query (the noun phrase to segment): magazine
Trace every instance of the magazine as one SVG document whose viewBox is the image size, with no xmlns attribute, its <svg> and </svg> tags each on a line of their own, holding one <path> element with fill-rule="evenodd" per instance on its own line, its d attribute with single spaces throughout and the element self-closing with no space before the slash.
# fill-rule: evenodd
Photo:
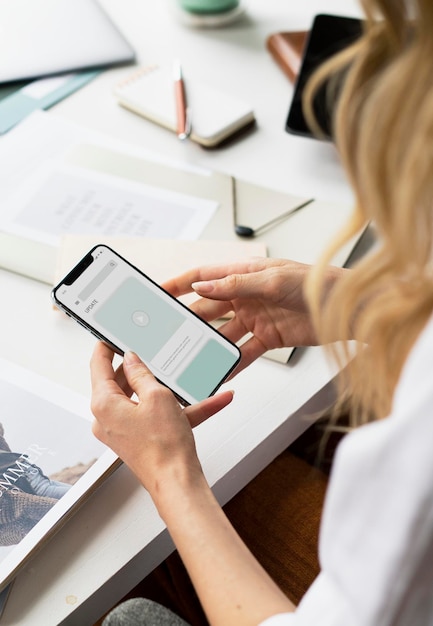
<svg viewBox="0 0 433 626">
<path fill-rule="evenodd" d="M 4 590 L 31 556 L 70 516 L 85 499 L 91 495 L 103 479 L 121 463 L 118 457 L 94 437 L 91 430 L 91 416 L 89 399 L 10 362 L 0 358 L 0 400 L 2 409 L 0 415 L 0 591 Z"/>
</svg>

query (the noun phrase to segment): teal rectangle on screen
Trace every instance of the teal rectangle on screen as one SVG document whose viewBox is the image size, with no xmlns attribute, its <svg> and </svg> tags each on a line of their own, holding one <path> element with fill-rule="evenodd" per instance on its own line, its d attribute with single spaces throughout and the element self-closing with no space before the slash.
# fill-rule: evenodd
<svg viewBox="0 0 433 626">
<path fill-rule="evenodd" d="M 125 343 L 128 348 L 134 350 L 142 359 L 150 361 L 161 348 L 180 327 L 185 320 L 185 316 L 175 310 L 156 293 L 137 279 L 132 277 L 126 279 L 110 297 L 101 306 L 93 318 L 106 330 Z M 140 314 L 146 318 L 147 322 L 142 325 L 137 325 L 134 321 L 134 314 Z"/>
<path fill-rule="evenodd" d="M 213 339 L 208 341 L 199 353 L 190 364 L 177 379 L 177 384 L 198 400 L 206 399 L 215 389 L 215 381 L 220 381 L 224 376 L 233 366 L 237 359 L 235 355 Z"/>
</svg>

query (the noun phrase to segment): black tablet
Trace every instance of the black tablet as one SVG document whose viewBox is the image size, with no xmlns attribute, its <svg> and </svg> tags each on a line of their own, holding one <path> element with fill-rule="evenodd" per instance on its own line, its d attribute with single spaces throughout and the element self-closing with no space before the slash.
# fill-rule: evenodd
<svg viewBox="0 0 433 626">
<path fill-rule="evenodd" d="M 302 95 L 306 82 L 315 69 L 326 60 L 358 39 L 362 33 L 362 20 L 354 18 L 324 14 L 318 14 L 314 20 L 305 47 L 303 57 L 287 119 L 285 128 L 287 132 L 303 136 L 314 137 L 307 125 L 302 110 Z M 313 104 L 316 118 L 326 137 L 331 139 L 331 129 L 332 111 L 326 101 L 326 82 L 317 93 Z"/>
</svg>

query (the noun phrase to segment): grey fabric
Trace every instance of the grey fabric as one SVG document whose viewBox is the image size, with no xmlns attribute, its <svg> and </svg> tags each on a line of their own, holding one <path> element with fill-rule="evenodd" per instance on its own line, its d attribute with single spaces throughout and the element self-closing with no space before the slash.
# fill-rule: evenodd
<svg viewBox="0 0 433 626">
<path fill-rule="evenodd" d="M 108 614 L 103 621 L 102 626 L 188 626 L 190 625 L 171 611 L 163 606 L 153 601 L 141 598 L 134 598 L 121 603 Z"/>
</svg>

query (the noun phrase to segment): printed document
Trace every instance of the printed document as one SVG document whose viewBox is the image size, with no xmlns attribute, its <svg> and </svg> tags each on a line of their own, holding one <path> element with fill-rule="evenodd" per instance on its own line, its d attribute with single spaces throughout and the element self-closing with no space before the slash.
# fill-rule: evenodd
<svg viewBox="0 0 433 626">
<path fill-rule="evenodd" d="M 186 239 L 198 239 L 217 207 L 216 202 L 170 191 L 148 185 L 69 165 L 49 162 L 38 169 L 27 182 L 25 188 L 13 196 L 8 203 L 8 218 L 1 217 L 1 230 L 54 245 L 58 244 L 62 235 L 73 234 L 120 236 L 131 236 L 151 238 Z"/>
<path fill-rule="evenodd" d="M 68 154 L 78 147 L 104 147 L 120 155 L 127 155 L 175 166 L 170 160 L 71 123 L 51 114 L 36 112 L 5 136 L 0 144 L 0 200 L 2 208 L 0 215 L 0 230 L 53 245 L 58 245 L 60 236 L 68 234 L 101 234 L 117 236 L 140 236 L 150 238 L 197 239 L 212 217 L 218 206 L 217 202 L 192 195 L 175 192 L 119 176 L 101 172 L 84 166 L 67 164 Z M 207 170 L 186 166 L 185 171 L 197 171 L 206 176 Z"/>
</svg>

